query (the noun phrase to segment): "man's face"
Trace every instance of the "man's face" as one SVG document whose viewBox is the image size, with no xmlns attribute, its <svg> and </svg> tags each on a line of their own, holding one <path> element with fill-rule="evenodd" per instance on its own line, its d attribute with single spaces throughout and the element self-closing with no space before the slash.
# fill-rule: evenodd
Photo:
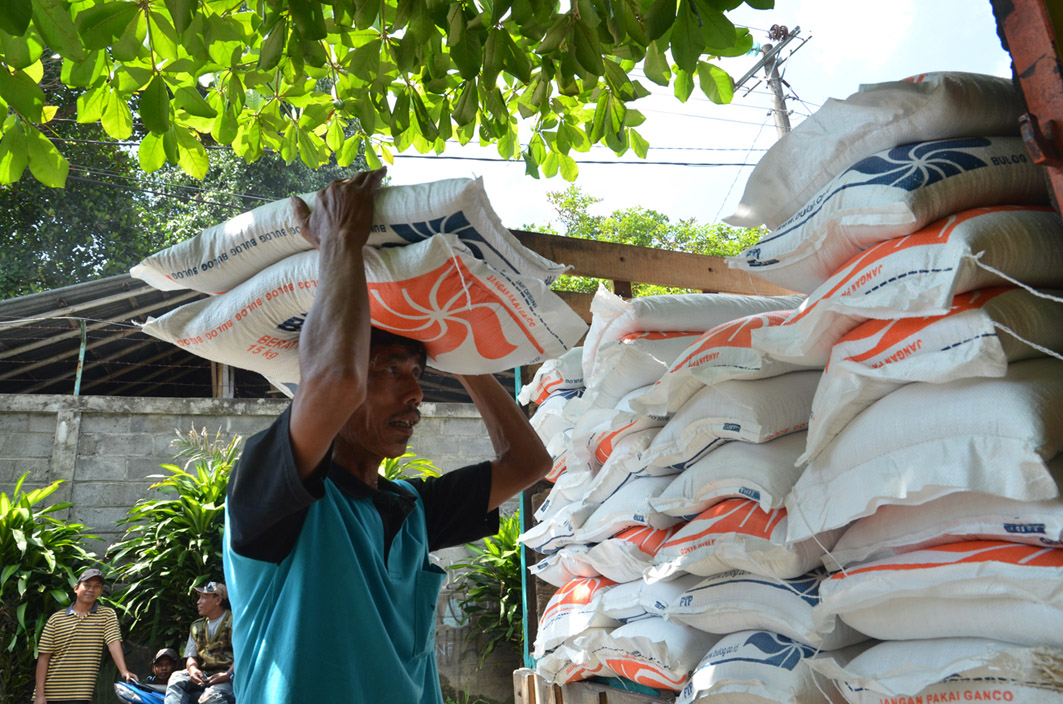
<svg viewBox="0 0 1063 704">
<path fill-rule="evenodd" d="M 153 665 L 153 671 L 157 679 L 161 682 L 166 682 L 170 676 L 174 671 L 176 667 L 176 662 L 171 658 L 167 656 L 161 656 Z"/>
<path fill-rule="evenodd" d="M 352 415 L 340 434 L 341 439 L 362 455 L 372 458 L 396 457 L 405 453 L 414 428 L 420 419 L 419 406 L 423 398 L 419 380 L 423 370 L 420 355 L 401 344 L 374 346 L 371 352 L 365 401 Z"/>
<path fill-rule="evenodd" d="M 103 580 L 97 577 L 92 577 L 90 579 L 80 582 L 75 586 L 74 591 L 77 601 L 90 607 L 94 604 L 101 594 L 103 589 Z"/>
<path fill-rule="evenodd" d="M 204 616 L 213 611 L 221 602 L 221 598 L 218 594 L 214 594 L 205 592 L 199 592 L 197 602 L 197 611 L 199 615 Z"/>
</svg>

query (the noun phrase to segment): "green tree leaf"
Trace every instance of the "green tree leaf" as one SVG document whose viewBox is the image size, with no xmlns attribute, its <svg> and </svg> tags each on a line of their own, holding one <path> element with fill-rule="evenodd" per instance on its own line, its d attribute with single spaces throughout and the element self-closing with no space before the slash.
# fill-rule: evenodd
<svg viewBox="0 0 1063 704">
<path fill-rule="evenodd" d="M 109 90 L 105 96 L 102 110 L 101 123 L 108 135 L 115 139 L 124 140 L 132 135 L 132 113 L 128 104 L 115 90 Z"/>
<path fill-rule="evenodd" d="M 284 48 L 288 41 L 288 21 L 283 17 L 272 29 L 263 42 L 258 61 L 258 68 L 266 72 L 276 67 L 282 57 Z"/>
<path fill-rule="evenodd" d="M 32 9 L 31 0 L 5 0 L 0 6 L 0 29 L 13 35 L 22 35 L 28 27 L 32 16 Z"/>
<path fill-rule="evenodd" d="M 0 49 L 3 53 L 4 62 L 11 68 L 24 69 L 36 63 L 41 57 L 44 46 L 32 36 L 13 36 L 0 30 Z"/>
<path fill-rule="evenodd" d="M 186 128 L 176 127 L 176 132 L 178 151 L 178 163 L 182 170 L 197 179 L 203 179 L 209 167 L 209 161 L 206 150 L 194 132 Z"/>
<path fill-rule="evenodd" d="M 64 188 L 69 170 L 69 164 L 67 160 L 58 150 L 53 143 L 44 136 L 38 129 L 30 127 L 27 134 L 28 163 L 31 172 L 37 180 L 47 186 L 54 188 Z"/>
<path fill-rule="evenodd" d="M 289 0 L 289 6 L 294 23 L 298 29 L 300 34 L 304 39 L 311 40 L 325 39 L 327 33 L 321 4 L 312 0 Z"/>
<path fill-rule="evenodd" d="M 674 87 L 675 95 L 681 102 L 685 102 L 691 95 L 694 86 L 693 75 L 689 72 L 679 69 L 676 73 L 676 77 Z"/>
<path fill-rule="evenodd" d="M 198 117 L 213 118 L 217 116 L 217 111 L 212 107 L 195 87 L 191 86 L 184 86 L 175 91 L 174 101 L 177 107 L 185 110 L 190 114 Z"/>
<path fill-rule="evenodd" d="M 163 167 L 166 162 L 166 154 L 164 144 L 164 137 L 161 135 L 150 133 L 141 141 L 138 150 L 138 162 L 142 169 L 147 173 L 151 173 L 157 171 Z"/>
<path fill-rule="evenodd" d="M 173 21 L 175 29 L 179 33 L 184 33 L 187 28 L 191 25 L 193 18 L 198 8 L 199 0 L 165 0 L 165 4 Z"/>
<path fill-rule="evenodd" d="M 138 7 L 135 2 L 114 1 L 96 5 L 81 11 L 75 20 L 75 24 L 85 46 L 90 49 L 105 49 L 117 38 L 122 36 L 126 29 L 137 16 L 139 11 Z"/>
<path fill-rule="evenodd" d="M 649 147 L 648 143 L 636 130 L 628 128 L 628 132 L 630 145 L 632 149 L 639 157 L 644 159 L 647 158 Z"/>
<path fill-rule="evenodd" d="M 678 12 L 671 36 L 671 43 L 672 55 L 680 69 L 692 74 L 696 69 L 696 63 L 705 45 L 702 29 L 691 5 L 692 0 L 680 0 Z"/>
<path fill-rule="evenodd" d="M 33 22 L 44 41 L 51 49 L 65 58 L 78 62 L 85 60 L 85 52 L 79 35 L 71 17 L 68 3 L 64 0 L 33 0 Z"/>
<path fill-rule="evenodd" d="M 699 62 L 697 71 L 701 89 L 712 102 L 719 104 L 730 103 L 733 97 L 734 89 L 733 79 L 722 69 L 712 64 L 705 62 Z"/>
<path fill-rule="evenodd" d="M 27 73 L 21 70 L 15 70 L 13 74 L 0 64 L 0 96 L 10 107 L 15 109 L 27 120 L 34 123 L 42 122 L 45 99 L 43 90 Z"/>
<path fill-rule="evenodd" d="M 645 24 L 647 37 L 651 41 L 661 38 L 671 29 L 676 19 L 676 0 L 654 0 L 646 14 Z"/>
<path fill-rule="evenodd" d="M 12 126 L 7 128 L 0 142 L 0 184 L 12 183 L 20 179 L 28 163 L 28 154 L 27 141 L 21 123 L 16 121 Z"/>
<path fill-rule="evenodd" d="M 152 133 L 161 134 L 167 132 L 170 126 L 170 97 L 168 89 L 161 75 L 156 75 L 142 93 L 139 108 L 140 115 L 144 124 Z"/>
</svg>

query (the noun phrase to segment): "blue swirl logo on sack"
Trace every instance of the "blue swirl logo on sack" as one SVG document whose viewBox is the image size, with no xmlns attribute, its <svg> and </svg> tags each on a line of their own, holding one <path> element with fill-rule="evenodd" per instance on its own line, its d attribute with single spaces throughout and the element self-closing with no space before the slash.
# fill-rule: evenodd
<svg viewBox="0 0 1063 704">
<path fill-rule="evenodd" d="M 462 210 L 445 217 L 422 222 L 402 223 L 395 223 L 391 225 L 393 232 L 408 243 L 416 243 L 427 239 L 437 234 L 454 234 L 466 245 L 476 258 L 486 260 L 483 250 L 488 249 L 514 272 L 519 272 L 519 268 L 508 260 L 499 249 L 491 244 L 470 222 Z M 396 243 L 388 246 L 401 246 Z"/>
<path fill-rule="evenodd" d="M 962 150 L 990 146 L 991 142 L 984 138 L 967 138 L 903 145 L 888 150 L 885 156 L 873 155 L 858 162 L 848 170 L 872 176 L 870 180 L 847 184 L 841 188 L 848 188 L 866 185 L 881 185 L 897 187 L 909 191 L 928 186 L 946 178 L 987 166 L 986 162 Z"/>
</svg>

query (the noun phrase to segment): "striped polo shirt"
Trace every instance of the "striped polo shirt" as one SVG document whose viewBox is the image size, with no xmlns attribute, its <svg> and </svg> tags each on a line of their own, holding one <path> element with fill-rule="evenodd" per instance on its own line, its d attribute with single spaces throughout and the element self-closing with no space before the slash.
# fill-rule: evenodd
<svg viewBox="0 0 1063 704">
<path fill-rule="evenodd" d="M 117 618 L 114 610 L 96 602 L 85 617 L 79 618 L 71 605 L 64 611 L 58 611 L 49 618 L 42 631 L 39 646 L 40 653 L 51 653 L 45 684 L 45 695 L 47 700 L 92 700 L 104 645 L 121 640 Z"/>
</svg>

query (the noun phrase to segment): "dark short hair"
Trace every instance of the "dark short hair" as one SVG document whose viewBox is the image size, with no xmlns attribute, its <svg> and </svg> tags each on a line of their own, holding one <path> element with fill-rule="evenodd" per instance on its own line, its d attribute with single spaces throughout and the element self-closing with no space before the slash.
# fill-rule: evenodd
<svg viewBox="0 0 1063 704">
<path fill-rule="evenodd" d="M 386 346 L 391 345 L 399 345 L 404 347 L 419 357 L 422 368 L 425 367 L 427 359 L 427 351 L 425 345 L 421 341 L 399 335 L 389 331 L 375 327 L 371 327 L 370 347 Z"/>
</svg>

